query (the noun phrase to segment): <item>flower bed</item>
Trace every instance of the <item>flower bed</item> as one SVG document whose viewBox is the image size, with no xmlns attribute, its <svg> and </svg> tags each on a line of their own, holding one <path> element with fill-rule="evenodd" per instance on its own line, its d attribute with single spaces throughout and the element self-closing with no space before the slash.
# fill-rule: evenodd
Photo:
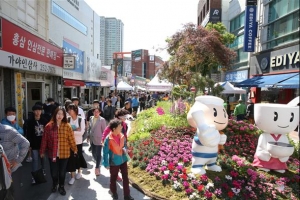
<svg viewBox="0 0 300 200">
<path fill-rule="evenodd" d="M 291 157 L 288 162 L 289 170 L 285 174 L 281 174 L 274 172 L 267 173 L 259 171 L 251 165 L 255 151 L 258 138 L 261 131 L 254 126 L 243 122 L 238 122 L 230 120 L 228 126 L 224 131 L 228 138 L 223 150 L 219 153 L 218 164 L 223 168 L 222 172 L 215 172 L 207 171 L 207 175 L 196 176 L 190 172 L 191 162 L 191 142 L 196 129 L 188 128 L 173 128 L 171 129 L 164 127 L 156 131 L 151 132 L 151 138 L 146 139 L 139 141 L 130 142 L 130 146 L 134 148 L 134 154 L 130 169 L 130 177 L 134 179 L 142 185 L 146 187 L 149 191 L 163 196 L 167 199 L 253 199 L 299 199 L 299 159 Z"/>
</svg>

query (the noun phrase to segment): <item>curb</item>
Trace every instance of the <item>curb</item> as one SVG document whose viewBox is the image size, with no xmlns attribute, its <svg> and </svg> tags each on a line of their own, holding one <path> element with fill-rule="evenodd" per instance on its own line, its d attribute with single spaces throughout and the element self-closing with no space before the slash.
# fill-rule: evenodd
<svg viewBox="0 0 300 200">
<path fill-rule="evenodd" d="M 166 198 L 154 193 L 152 193 L 149 191 L 145 189 L 141 186 L 136 183 L 129 177 L 128 176 L 129 180 L 129 181 L 132 186 L 133 187 L 144 194 L 150 197 L 151 199 L 156 200 L 170 200 Z"/>
</svg>

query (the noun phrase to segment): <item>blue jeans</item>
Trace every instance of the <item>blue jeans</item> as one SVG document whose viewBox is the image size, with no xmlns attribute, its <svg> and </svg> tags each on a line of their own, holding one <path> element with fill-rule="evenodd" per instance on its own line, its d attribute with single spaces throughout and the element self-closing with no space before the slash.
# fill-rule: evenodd
<svg viewBox="0 0 300 200">
<path fill-rule="evenodd" d="M 92 154 L 95 161 L 96 161 L 96 165 L 95 168 L 99 168 L 102 156 L 101 155 L 102 146 L 100 145 L 94 145 L 92 142 L 91 144 L 92 150 Z"/>
<path fill-rule="evenodd" d="M 41 165 L 42 169 L 45 169 L 45 156 L 44 158 L 40 158 L 40 156 L 39 150 L 32 150 L 32 171 L 34 172 L 38 170 L 39 168 L 39 158 L 41 162 Z"/>
</svg>

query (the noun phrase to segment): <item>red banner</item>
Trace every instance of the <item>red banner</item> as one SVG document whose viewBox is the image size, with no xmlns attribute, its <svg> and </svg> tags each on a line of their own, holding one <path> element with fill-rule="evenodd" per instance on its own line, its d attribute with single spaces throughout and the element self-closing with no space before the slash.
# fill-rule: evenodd
<svg viewBox="0 0 300 200">
<path fill-rule="evenodd" d="M 34 35 L 18 26 L 14 24 L 3 18 L 0 18 L 2 21 L 2 50 L 8 52 L 36 60 L 54 65 L 58 67 L 62 67 L 63 61 L 63 50 Z"/>
</svg>

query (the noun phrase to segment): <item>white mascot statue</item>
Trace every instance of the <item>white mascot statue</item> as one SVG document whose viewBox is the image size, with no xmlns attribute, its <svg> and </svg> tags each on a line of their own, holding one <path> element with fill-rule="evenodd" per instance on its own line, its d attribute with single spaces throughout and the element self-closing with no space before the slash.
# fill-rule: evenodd
<svg viewBox="0 0 300 200">
<path fill-rule="evenodd" d="M 288 143 L 289 141 L 286 135 L 287 134 L 292 131 L 296 128 L 299 122 L 299 107 L 282 104 L 262 104 L 258 103 L 254 105 L 254 116 L 255 122 L 258 128 L 264 131 L 259 138 L 258 143 L 254 157 L 254 160 L 252 165 L 256 167 L 261 170 L 266 171 L 274 170 L 283 174 L 287 168 L 286 162 L 293 153 L 294 147 Z"/>
<path fill-rule="evenodd" d="M 223 106 L 224 100 L 218 97 L 212 96 L 197 96 L 194 104 L 191 108 L 187 116 L 188 123 L 193 127 L 197 129 L 192 145 L 192 167 L 191 171 L 195 174 L 205 174 L 206 172 L 204 168 L 206 164 L 207 169 L 218 172 L 222 171 L 221 167 L 216 164 L 217 157 L 218 153 L 218 145 L 222 145 L 225 144 L 227 137 L 226 135 L 220 133 L 219 131 L 223 129 L 227 126 L 228 122 L 228 116 L 226 111 Z"/>
</svg>

